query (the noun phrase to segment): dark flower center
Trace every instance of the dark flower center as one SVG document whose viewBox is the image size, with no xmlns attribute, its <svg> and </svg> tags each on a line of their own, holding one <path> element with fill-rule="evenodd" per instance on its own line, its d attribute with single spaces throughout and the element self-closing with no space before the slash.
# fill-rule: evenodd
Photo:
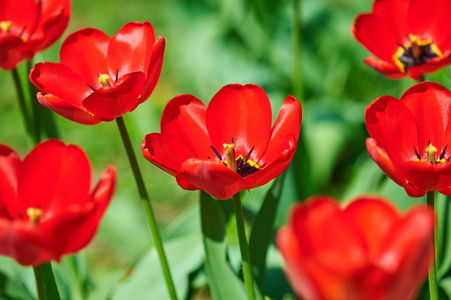
<svg viewBox="0 0 451 300">
<path fill-rule="evenodd" d="M 243 178 L 249 175 L 253 174 L 261 169 L 258 164 L 249 159 L 251 154 L 254 148 L 253 146 L 248 153 L 244 158 L 241 154 L 236 158 L 235 151 L 235 145 L 232 138 L 232 143 L 228 144 L 222 144 L 226 150 L 226 158 L 222 160 L 222 158 L 218 151 L 212 146 L 210 146 L 214 152 L 216 156 L 220 159 L 222 163 L 230 168 L 234 171 L 238 173 Z"/>
<path fill-rule="evenodd" d="M 443 57 L 443 56 L 438 47 L 434 44 L 430 38 L 424 40 L 420 40 L 417 36 L 413 35 L 409 35 L 409 41 L 403 45 L 398 45 L 400 46 L 397 51 L 393 56 L 393 59 L 396 64 L 401 70 L 401 71 L 406 72 L 407 68 L 422 64 L 427 62 L 432 59 L 436 57 Z"/>
</svg>

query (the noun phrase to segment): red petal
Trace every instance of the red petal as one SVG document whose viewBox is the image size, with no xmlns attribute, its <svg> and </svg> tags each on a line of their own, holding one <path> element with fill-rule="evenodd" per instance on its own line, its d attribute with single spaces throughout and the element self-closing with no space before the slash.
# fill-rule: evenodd
<svg viewBox="0 0 451 300">
<path fill-rule="evenodd" d="M 423 75 L 433 73 L 448 66 L 451 62 L 451 51 L 446 51 L 448 52 L 444 52 L 444 57 L 442 58 L 436 57 L 432 59 L 425 63 L 408 68 L 407 71 L 409 75 L 413 80 L 417 80 L 417 81 L 421 79 Z"/>
<path fill-rule="evenodd" d="M 394 55 L 399 47 L 399 43 L 404 45 L 404 41 L 400 39 L 397 32 L 385 18 L 372 14 L 361 14 L 356 19 L 352 28 L 352 32 L 355 38 L 369 51 L 382 60 L 389 62 L 393 62 L 392 56 Z"/>
<path fill-rule="evenodd" d="M 202 189 L 211 195 L 211 196 L 220 200 L 226 200 L 242 190 L 247 190 L 248 188 L 242 179 L 241 176 L 223 164 L 218 161 L 213 162 L 204 160 L 195 159 L 189 159 L 182 164 L 182 169 L 176 176 L 177 183 L 184 189 L 191 190 L 195 190 Z"/>
<path fill-rule="evenodd" d="M 32 44 L 36 52 L 46 48 L 55 42 L 63 33 L 67 26 L 71 12 L 71 4 L 70 0 L 45 0 L 40 2 L 40 15 L 39 22 L 30 38 L 29 42 Z"/>
<path fill-rule="evenodd" d="M 133 72 L 125 75 L 118 80 L 114 87 L 109 87 L 101 88 L 97 90 L 84 99 L 82 103 L 84 107 L 97 118 L 106 121 L 111 121 L 125 114 L 134 110 L 138 104 L 138 99 L 142 93 L 145 81 L 144 73 L 140 72 Z"/>
<path fill-rule="evenodd" d="M 33 52 L 29 45 L 20 38 L 0 31 L 0 66 L 3 70 L 8 71 L 13 69 L 17 67 L 20 62 L 26 59 L 31 59 L 33 55 Z"/>
<path fill-rule="evenodd" d="M 382 96 L 372 102 L 370 106 L 366 108 L 365 117 L 365 123 L 370 136 L 377 141 L 378 147 L 384 149 L 394 166 L 401 160 L 412 161 L 416 159 L 414 147 L 419 151 L 418 146 L 418 139 L 419 139 L 417 123 L 409 109 L 400 101 L 390 96 Z"/>
<path fill-rule="evenodd" d="M 100 123 L 101 121 L 90 114 L 71 105 L 59 98 L 50 94 L 42 95 L 42 93 L 38 93 L 37 96 L 38 101 L 44 106 L 58 114 L 68 119 L 81 124 L 88 125 L 94 125 Z"/>
<path fill-rule="evenodd" d="M 17 183 L 18 171 L 21 162 L 20 158 L 16 152 L 12 149 L 5 145 L 0 144 L 0 218 L 12 218 L 14 219 L 19 217 L 17 213 L 18 211 Z"/>
<path fill-rule="evenodd" d="M 175 138 L 184 143 L 184 145 L 195 155 L 191 158 L 197 158 L 206 159 L 210 156 L 214 156 L 214 153 L 210 147 L 211 143 L 206 127 L 206 116 L 207 108 L 200 100 L 193 96 L 189 95 L 180 95 L 172 99 L 167 103 L 162 115 L 161 122 L 161 133 Z"/>
<path fill-rule="evenodd" d="M 102 86 L 98 81 L 99 74 L 108 74 L 112 79 L 116 75 L 110 74 L 106 58 L 107 54 L 110 37 L 101 31 L 91 28 L 84 28 L 73 33 L 66 38 L 60 50 L 60 59 L 61 63 L 66 65 L 74 72 L 80 75 L 83 81 L 96 89 L 102 87 Z"/>
<path fill-rule="evenodd" d="M 29 34 L 35 27 L 39 17 L 38 4 L 33 0 L 13 1 L 5 0 L 1 0 L 0 3 L 1 10 L 0 11 L 0 20 L 5 21 L 11 21 L 12 24 L 9 30 L 10 33 L 15 36 L 18 37 L 23 30 L 26 35 L 25 38 L 29 39 Z"/>
<path fill-rule="evenodd" d="M 279 112 L 279 114 L 272 130 L 269 144 L 264 154 L 258 162 L 261 167 L 271 163 L 280 158 L 281 154 L 288 149 L 295 151 L 300 130 L 302 117 L 302 109 L 300 104 L 295 97 L 288 96 L 283 103 Z M 294 149 L 291 148 L 287 142 L 287 137 L 294 137 Z"/>
<path fill-rule="evenodd" d="M 160 34 L 158 39 L 154 44 L 152 48 L 152 55 L 150 59 L 149 67 L 147 72 L 146 83 L 144 90 L 143 95 L 140 101 L 142 102 L 146 100 L 150 96 L 154 89 L 159 79 L 162 67 L 165 47 L 165 40 Z"/>
<path fill-rule="evenodd" d="M 246 85 L 232 84 L 224 87 L 213 97 L 207 109 L 207 115 L 206 120 L 207 128 L 212 144 L 220 153 L 224 153 L 223 144 L 234 142 L 236 146 L 236 156 L 241 155 L 245 157 L 254 146 L 250 159 L 256 161 L 263 155 L 269 141 L 271 133 L 271 127 L 272 119 L 270 102 L 263 89 L 255 85 Z"/>
<path fill-rule="evenodd" d="M 370 67 L 371 67 L 386 77 L 390 79 L 398 80 L 407 77 L 407 73 L 401 72 L 399 68 L 394 64 L 389 62 L 378 60 L 373 57 L 366 57 L 368 58 L 364 59 L 364 63 Z"/>
<path fill-rule="evenodd" d="M 22 215 L 27 219 L 25 211 L 29 208 L 41 208 L 44 213 L 41 218 L 44 222 L 46 218 L 50 218 L 60 210 L 71 204 L 85 204 L 88 199 L 91 180 L 91 165 L 84 151 L 76 145 L 64 145 L 64 143 L 58 140 L 47 140 L 37 145 L 25 158 L 20 169 L 18 184 L 19 189 L 18 192 Z"/>
<path fill-rule="evenodd" d="M 400 162 L 399 167 L 400 171 L 402 172 L 409 182 L 419 189 L 426 191 L 440 191 L 449 188 L 451 185 L 451 163 L 441 163 L 434 166 L 429 162 L 425 161 L 420 161 L 418 162 L 413 161 L 409 162 Z"/>
<path fill-rule="evenodd" d="M 417 149 L 422 156 L 429 142 L 436 147 L 441 152 L 450 140 L 445 138 L 445 132 L 446 128 L 451 127 L 451 93 L 444 87 L 438 84 L 431 82 L 422 82 L 412 87 L 404 93 L 400 100 L 402 101 L 411 112 L 418 125 L 419 133 L 419 144 Z M 450 138 L 451 136 L 446 137 Z"/>
<path fill-rule="evenodd" d="M 30 81 L 40 90 L 45 94 L 51 94 L 61 99 L 68 104 L 80 110 L 85 111 L 82 105 L 83 99 L 91 94 L 92 91 L 79 75 L 75 73 L 65 65 L 56 63 L 38 63 L 31 69 L 29 77 Z"/>
<path fill-rule="evenodd" d="M 115 74 L 118 70 L 118 76 L 120 77 L 128 73 L 140 71 L 147 75 L 148 66 L 152 53 L 151 49 L 155 39 L 154 31 L 152 25 L 148 22 L 141 23 L 139 22 L 131 22 L 123 26 L 112 38 L 108 48 L 108 54 L 107 58 L 110 69 L 110 74 Z"/>
<path fill-rule="evenodd" d="M 379 260 L 379 266 L 384 269 L 389 274 L 393 274 L 393 279 L 390 291 L 386 299 L 401 299 L 406 297 L 410 299 L 414 296 L 414 292 L 427 276 L 428 268 L 432 254 L 432 242 L 434 231 L 434 213 L 432 209 L 427 209 L 423 207 L 418 207 L 413 209 L 400 221 L 387 238 L 386 247 L 383 254 Z"/>
<path fill-rule="evenodd" d="M 180 172 L 182 164 L 188 159 L 195 157 L 195 154 L 191 152 L 191 149 L 187 148 L 185 143 L 169 135 L 155 133 L 147 134 L 141 146 L 143 156 L 150 162 L 165 171 L 174 176 L 179 172 Z"/>
<path fill-rule="evenodd" d="M 387 236 L 398 221 L 399 220 L 398 213 L 391 204 L 385 201 L 381 201 L 382 198 L 378 197 L 374 197 L 372 198 L 362 196 L 353 200 L 344 210 L 343 215 L 345 219 L 356 231 L 360 233 L 362 238 L 367 243 L 367 253 L 370 259 L 374 259 L 380 255 Z"/>
</svg>

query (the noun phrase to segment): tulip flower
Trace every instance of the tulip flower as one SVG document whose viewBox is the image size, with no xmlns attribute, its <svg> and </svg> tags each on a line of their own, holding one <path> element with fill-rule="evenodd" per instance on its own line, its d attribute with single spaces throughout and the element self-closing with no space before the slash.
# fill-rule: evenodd
<svg viewBox="0 0 451 300">
<path fill-rule="evenodd" d="M 40 0 L 42 1 L 30 0 L 13 1 L 7 0 L 0 0 L 0 68 L 7 71 L 15 68 L 21 62 L 25 60 L 31 60 L 35 54 L 45 49 L 54 43 L 62 34 L 67 26 L 71 12 L 71 5 L 70 0 Z"/>
<path fill-rule="evenodd" d="M 412 87 L 404 93 L 400 100 L 389 96 L 383 96 L 373 101 L 371 105 L 367 107 L 365 115 L 365 123 L 370 136 L 365 143 L 370 156 L 391 179 L 403 187 L 411 197 L 422 197 L 429 191 L 436 191 L 451 196 L 451 165 L 450 161 L 451 149 L 448 145 L 451 139 L 451 122 L 449 118 L 451 114 L 451 93 L 441 85 L 431 82 L 422 82 Z"/>
<path fill-rule="evenodd" d="M 366 64 L 390 79 L 400 79 L 408 76 L 415 80 L 421 79 L 423 75 L 432 73 L 447 66 L 451 63 L 451 29 L 448 25 L 449 21 L 448 15 L 451 10 L 451 0 L 438 0 L 434 1 L 420 0 L 375 0 L 371 13 L 360 14 L 356 19 L 352 27 L 352 32 L 355 38 L 376 57 L 369 57 L 364 60 Z"/>
<path fill-rule="evenodd" d="M 146 136 L 142 145 L 142 153 L 147 160 L 163 170 L 176 177 L 177 182 L 183 189 L 190 190 L 202 189 L 214 197 L 220 199 L 227 199 L 242 190 L 248 190 L 265 184 L 282 173 L 290 162 L 295 151 L 299 134 L 302 115 L 300 103 L 294 97 L 288 96 L 283 103 L 273 128 L 271 128 L 272 120 L 271 106 L 268 97 L 262 89 L 255 85 L 246 85 L 232 84 L 224 87 L 214 96 L 207 107 L 198 99 L 191 95 L 178 96 L 169 101 L 164 110 L 161 121 L 161 134 L 153 133 Z"/>
<path fill-rule="evenodd" d="M 132 22 L 125 25 L 111 38 L 101 31 L 91 28 L 80 29 L 67 37 L 62 46 L 60 53 L 60 63 L 40 63 L 35 65 L 29 76 L 30 81 L 42 92 L 37 94 L 38 101 L 43 105 L 66 118 L 79 123 L 90 125 L 97 124 L 102 121 L 111 121 L 134 109 L 148 98 L 154 89 L 159 78 L 162 66 L 165 42 L 161 35 L 156 42 L 152 25 L 148 22 Z"/>
<path fill-rule="evenodd" d="M 66 145 L 58 140 L 48 140 L 38 144 L 22 161 L 14 150 L 5 145 L 0 145 L 0 255 L 10 256 L 20 264 L 36 266 L 52 260 L 59 261 L 62 256 L 75 253 L 87 246 L 97 230 L 100 221 L 114 193 L 116 182 L 116 169 L 111 166 L 106 169 L 95 189 L 90 192 L 91 180 L 91 165 L 84 151 L 76 145 Z"/>
<path fill-rule="evenodd" d="M 342 209 L 337 201 L 327 196 L 313 196 L 304 203 L 295 203 L 291 209 L 288 223 L 277 232 L 276 244 L 282 255 L 285 263 L 285 272 L 290 283 L 296 293 L 301 299 L 318 300 L 406 299 L 412 299 L 427 275 L 429 263 L 433 253 L 432 240 L 434 233 L 434 211 L 421 206 L 413 208 L 403 216 L 382 198 L 361 196 Z"/>
</svg>

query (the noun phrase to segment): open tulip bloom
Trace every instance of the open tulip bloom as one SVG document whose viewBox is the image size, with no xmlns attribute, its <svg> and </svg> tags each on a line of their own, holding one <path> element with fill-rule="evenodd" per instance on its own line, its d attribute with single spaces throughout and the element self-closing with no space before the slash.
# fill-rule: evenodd
<svg viewBox="0 0 451 300">
<path fill-rule="evenodd" d="M 352 28 L 352 33 L 358 41 L 380 60 L 370 56 L 364 60 L 366 64 L 390 79 L 399 79 L 409 76 L 415 80 L 419 80 L 423 75 L 432 73 L 450 64 L 451 60 L 451 28 L 449 24 L 449 13 L 451 9 L 451 0 L 436 0 L 432 1 L 422 0 L 375 0 L 371 13 L 360 14 L 356 19 Z"/>
<path fill-rule="evenodd" d="M 5 145 L 0 145 L 0 255 L 10 256 L 20 264 L 36 266 L 53 260 L 58 261 L 65 255 L 72 254 L 87 246 L 96 232 L 102 217 L 114 193 L 116 182 L 116 169 L 111 166 L 106 169 L 95 189 L 90 191 L 92 172 L 89 160 L 82 149 L 74 145 L 66 145 L 62 142 L 57 140 L 48 140 L 39 144 L 22 160 L 14 150 Z"/>
<path fill-rule="evenodd" d="M 365 115 L 365 123 L 370 136 L 366 142 L 367 149 L 371 157 L 390 178 L 405 189 L 408 194 L 413 197 L 422 197 L 429 191 L 436 191 L 451 196 L 451 146 L 447 147 L 451 140 L 451 92 L 439 84 L 431 82 L 422 82 L 412 87 L 404 93 L 400 100 L 389 96 L 383 96 L 373 101 L 371 105 L 367 107 Z"/>
<path fill-rule="evenodd" d="M 7 70 L 13 70 L 22 60 L 31 60 L 35 54 L 45 49 L 55 42 L 62 34 L 67 26 L 71 12 L 71 7 L 70 0 L 24 0 L 18 1 L 4 0 L 0 0 L 0 68 Z"/>
<path fill-rule="evenodd" d="M 207 107 L 198 99 L 190 95 L 178 96 L 169 101 L 164 110 L 161 121 L 161 134 L 153 133 L 146 136 L 142 145 L 143 156 L 152 163 L 175 177 L 178 183 L 183 189 L 192 190 L 202 189 L 214 197 L 220 199 L 227 199 L 242 190 L 246 190 L 263 185 L 282 173 L 291 161 L 297 145 L 302 115 L 301 106 L 295 97 L 288 96 L 283 103 L 276 121 L 272 129 L 272 116 L 270 102 L 263 89 L 255 85 L 230 84 L 224 87 L 214 96 Z"/>
<path fill-rule="evenodd" d="M 339 206 L 338 202 L 327 196 L 314 196 L 301 203 L 296 204 L 291 208 L 288 224 L 277 231 L 276 244 L 285 261 L 285 272 L 294 290 L 301 299 L 317 300 L 412 299 L 422 282 L 426 277 L 432 255 L 432 239 L 434 232 L 434 212 L 424 207 L 414 207 L 403 216 L 382 198 L 360 196 L 343 209 Z"/>
<path fill-rule="evenodd" d="M 38 93 L 37 97 L 39 102 L 51 110 L 73 121 L 83 124 L 92 125 L 104 121 L 111 121 L 134 109 L 148 98 L 154 89 L 159 78 L 162 66 L 165 46 L 165 40 L 161 35 L 156 42 L 152 25 L 148 22 L 132 22 L 126 24 L 111 38 L 101 31 L 91 28 L 80 29 L 68 36 L 61 47 L 60 56 L 60 63 L 37 63 L 30 72 L 29 79 L 43 93 Z"/>
</svg>

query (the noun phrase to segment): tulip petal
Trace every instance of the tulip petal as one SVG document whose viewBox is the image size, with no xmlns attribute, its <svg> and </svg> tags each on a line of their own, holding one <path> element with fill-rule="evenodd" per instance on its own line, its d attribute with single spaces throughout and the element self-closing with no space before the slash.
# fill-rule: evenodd
<svg viewBox="0 0 451 300">
<path fill-rule="evenodd" d="M 0 20 L 5 21 L 11 21 L 12 24 L 9 30 L 10 34 L 18 37 L 22 31 L 27 34 L 26 38 L 29 39 L 29 34 L 33 32 L 39 17 L 39 8 L 35 0 L 24 0 L 20 2 L 20 6 L 16 1 L 0 0 L 0 7 L 2 8 L 0 11 Z"/>
<path fill-rule="evenodd" d="M 110 74 L 114 74 L 118 71 L 118 76 L 120 77 L 128 73 L 140 71 L 147 75 L 148 64 L 152 55 L 152 47 L 155 40 L 155 34 L 152 25 L 148 22 L 141 23 L 139 22 L 131 22 L 124 25 L 112 38 L 108 48 L 108 53 L 107 57 L 110 70 Z M 125 56 L 128 59 L 124 59 Z"/>
<path fill-rule="evenodd" d="M 195 156 L 195 154 L 191 152 L 191 149 L 187 147 L 185 143 L 169 135 L 153 133 L 146 136 L 141 146 L 143 156 L 150 162 L 165 171 L 174 176 L 180 172 L 182 165 L 186 160 Z"/>
<path fill-rule="evenodd" d="M 73 33 L 66 38 L 60 50 L 60 59 L 61 63 L 69 67 L 73 72 L 77 74 L 88 84 L 95 89 L 102 87 L 102 86 L 98 81 L 99 74 L 106 74 L 110 75 L 107 60 L 107 54 L 110 37 L 101 31 L 93 28 L 84 28 Z"/>
<path fill-rule="evenodd" d="M 451 163 L 442 163 L 434 165 L 427 161 L 421 161 L 417 162 L 413 161 L 403 161 L 399 163 L 400 172 L 404 174 L 408 181 L 418 188 L 427 191 L 440 191 L 449 188 L 451 185 Z"/>
<path fill-rule="evenodd" d="M 45 94 L 51 94 L 61 99 L 69 105 L 73 106 L 81 111 L 85 111 L 82 105 L 82 100 L 86 97 L 90 95 L 92 91 L 79 75 L 75 73 L 65 65 L 56 63 L 38 63 L 31 69 L 29 77 L 30 81 L 41 91 Z"/>
<path fill-rule="evenodd" d="M 61 99 L 55 96 L 50 94 L 42 95 L 42 93 L 38 93 L 37 96 L 39 103 L 56 113 L 68 119 L 81 124 L 88 125 L 94 125 L 100 123 L 101 121 L 90 114 L 71 105 L 67 103 Z"/>
<path fill-rule="evenodd" d="M 20 158 L 16 152 L 12 149 L 5 145 L 0 144 L 0 218 L 10 218 L 14 219 L 19 217 L 17 213 L 18 209 L 17 184 L 18 171 L 20 163 Z"/>
<path fill-rule="evenodd" d="M 140 72 L 136 72 L 132 73 L 129 73 L 119 78 L 114 87 L 109 87 L 101 88 L 92 93 L 82 101 L 82 105 L 97 118 L 106 121 L 111 121 L 127 113 L 132 111 L 137 107 L 139 98 L 144 87 L 145 79 L 144 73 Z"/>
<path fill-rule="evenodd" d="M 1 68 L 7 71 L 14 69 L 22 60 L 29 59 L 33 56 L 33 52 L 29 45 L 23 41 L 20 37 L 14 36 L 0 31 L 0 68 Z"/>
<path fill-rule="evenodd" d="M 32 150 L 25 158 L 21 165 L 18 181 L 18 193 L 21 207 L 20 210 L 24 218 L 29 219 L 26 212 L 28 208 L 40 208 L 43 213 L 41 219 L 51 218 L 60 209 L 71 204 L 84 204 L 88 199 L 91 182 L 91 165 L 84 151 L 80 148 L 74 145 L 66 145 L 58 140 L 48 140 L 41 143 Z"/>
<path fill-rule="evenodd" d="M 155 41 L 152 48 L 152 54 L 147 72 L 146 83 L 140 103 L 146 100 L 150 96 L 154 89 L 159 79 L 163 63 L 164 52 L 165 48 L 165 40 L 163 36 L 159 35 L 159 40 Z"/>
<path fill-rule="evenodd" d="M 368 57 L 364 59 L 364 63 L 378 72 L 390 79 L 399 80 L 397 79 L 402 79 L 408 76 L 408 74 L 401 71 L 400 71 L 399 67 L 394 64 L 395 63 L 390 63 L 385 61 L 379 60 L 373 57 Z"/>
<path fill-rule="evenodd" d="M 210 156 L 215 156 L 210 146 L 211 142 L 206 127 L 206 117 L 207 107 L 198 99 L 191 95 L 180 95 L 170 100 L 166 105 L 161 118 L 161 134 L 169 135 L 184 143 L 186 147 L 190 149 L 190 153 L 194 154 L 196 158 L 206 159 Z"/>
<path fill-rule="evenodd" d="M 195 190 L 202 189 L 211 195 L 211 196 L 220 200 L 226 200 L 242 190 L 248 190 L 248 188 L 240 176 L 222 163 L 203 160 L 193 158 L 185 161 L 182 165 L 181 171 L 176 176 L 177 183 L 184 189 L 189 190 Z"/>
<path fill-rule="evenodd" d="M 269 100 L 263 89 L 255 85 L 246 85 L 232 84 L 224 87 L 213 97 L 207 109 L 206 125 L 212 144 L 221 154 L 224 153 L 223 144 L 234 142 L 236 146 L 236 155 L 246 156 L 250 150 L 255 147 L 249 159 L 256 161 L 262 156 L 270 139 L 272 118 L 271 108 Z"/>
</svg>

